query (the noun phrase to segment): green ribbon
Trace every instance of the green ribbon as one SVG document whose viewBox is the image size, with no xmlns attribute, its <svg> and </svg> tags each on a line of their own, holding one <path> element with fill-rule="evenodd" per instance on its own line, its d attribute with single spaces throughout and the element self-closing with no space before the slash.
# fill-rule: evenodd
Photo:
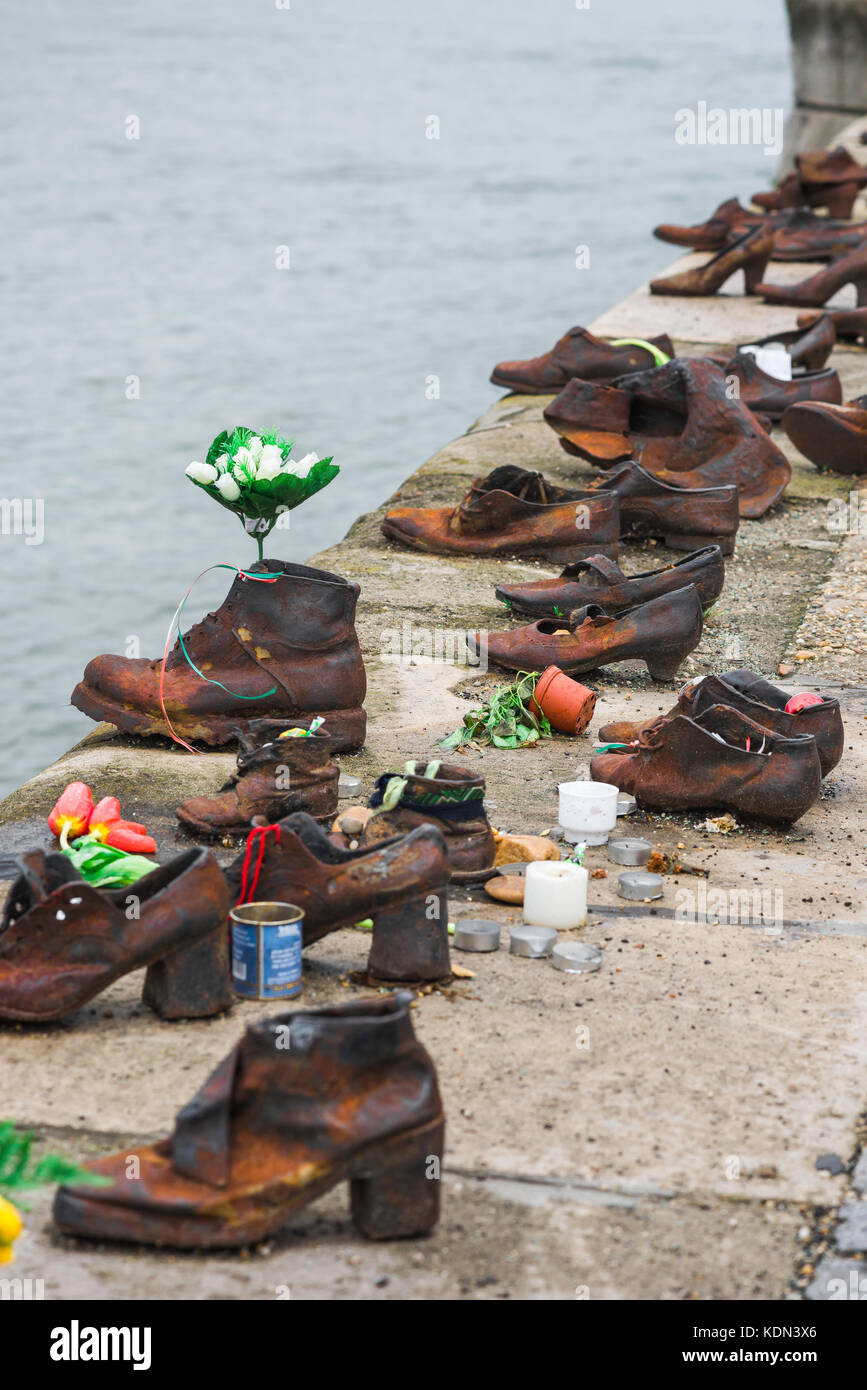
<svg viewBox="0 0 867 1390">
<path fill-rule="evenodd" d="M 637 346 L 649 352 L 653 357 L 655 366 L 660 366 L 664 365 L 672 359 L 649 341 L 636 338 L 624 338 L 617 340 L 610 340 L 611 346 Z"/>
</svg>

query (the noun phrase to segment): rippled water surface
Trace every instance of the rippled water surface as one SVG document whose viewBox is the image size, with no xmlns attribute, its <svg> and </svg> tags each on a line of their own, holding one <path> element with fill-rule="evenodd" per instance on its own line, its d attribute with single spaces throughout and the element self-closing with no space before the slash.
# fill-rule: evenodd
<svg viewBox="0 0 867 1390">
<path fill-rule="evenodd" d="M 284 10 L 266 0 L 152 0 L 139 4 L 29 0 L 4 15 L 7 60 L 0 95 L 3 225 L 2 496 L 45 499 L 45 542 L 27 546 L 23 536 L 2 535 L 2 787 L 8 791 L 92 727 L 67 701 L 88 657 L 140 638 L 142 654 L 159 654 L 170 614 L 193 576 L 214 561 L 249 562 L 254 552 L 236 520 L 193 491 L 182 472 L 223 426 L 283 427 L 306 449 L 334 454 L 344 473 L 280 535 L 283 557 L 302 560 L 330 542 L 497 397 L 487 378 L 494 360 L 542 351 L 571 323 L 586 323 L 672 258 L 649 233 L 656 221 L 701 219 L 724 197 L 766 186 L 776 166 L 758 147 L 677 145 L 674 112 L 694 105 L 788 107 L 792 99 L 783 1 L 593 0 L 585 10 L 566 0 L 294 0 Z M 191 600 L 191 619 L 220 600 L 225 584 L 208 579 Z M 590 269 L 575 269 L 577 245 L 590 248 Z M 290 269 L 275 268 L 276 247 L 290 247 Z M 426 398 L 430 376 L 440 378 L 440 399 Z M 439 121 L 439 140 L 425 138 L 431 116 Z"/>
</svg>

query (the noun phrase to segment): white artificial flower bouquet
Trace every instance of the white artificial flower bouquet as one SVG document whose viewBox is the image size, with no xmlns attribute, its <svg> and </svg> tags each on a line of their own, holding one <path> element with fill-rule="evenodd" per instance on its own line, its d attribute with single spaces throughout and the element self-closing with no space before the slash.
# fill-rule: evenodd
<svg viewBox="0 0 867 1390">
<path fill-rule="evenodd" d="M 224 431 L 213 440 L 204 462 L 193 462 L 186 468 L 186 475 L 224 507 L 238 515 L 248 532 L 256 538 L 261 560 L 264 540 L 276 524 L 281 514 L 293 509 L 327 485 L 340 471 L 331 458 L 319 459 L 315 453 L 309 453 L 297 461 L 290 456 L 295 440 L 288 441 L 274 431 L 257 434 L 252 430 L 238 427 L 230 431 Z"/>
</svg>

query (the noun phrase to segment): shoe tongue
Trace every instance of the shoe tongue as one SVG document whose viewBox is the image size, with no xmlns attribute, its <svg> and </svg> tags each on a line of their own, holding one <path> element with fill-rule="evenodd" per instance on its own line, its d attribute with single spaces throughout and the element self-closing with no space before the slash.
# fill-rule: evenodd
<svg viewBox="0 0 867 1390">
<path fill-rule="evenodd" d="M 625 577 L 619 566 L 605 556 L 599 555 L 590 557 L 586 560 L 569 564 L 562 571 L 561 578 L 576 578 L 584 574 L 584 585 L 593 588 L 606 588 L 615 583 L 623 582 Z"/>
<path fill-rule="evenodd" d="M 739 668 L 728 672 L 721 673 L 719 679 L 727 685 L 747 696 L 774 709 L 784 709 L 785 698 L 779 690 L 755 672 L 747 668 Z"/>
<path fill-rule="evenodd" d="M 614 619 L 599 605 L 593 603 L 574 609 L 569 616 L 569 627 L 573 630 L 579 627 L 588 620 L 597 625 L 614 622 Z"/>
</svg>

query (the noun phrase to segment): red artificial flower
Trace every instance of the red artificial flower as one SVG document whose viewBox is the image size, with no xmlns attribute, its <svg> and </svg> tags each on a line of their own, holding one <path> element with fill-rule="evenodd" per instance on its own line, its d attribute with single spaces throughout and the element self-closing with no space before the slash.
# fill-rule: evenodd
<svg viewBox="0 0 867 1390">
<path fill-rule="evenodd" d="M 65 788 L 48 817 L 49 828 L 65 843 L 69 839 L 83 834 L 87 829 L 94 807 L 90 788 L 82 782 L 72 782 Z"/>
<path fill-rule="evenodd" d="M 144 826 L 139 823 L 123 820 L 119 801 L 115 797 L 104 797 L 93 809 L 88 826 L 89 833 L 111 847 L 130 853 L 152 854 L 156 852 L 156 842 L 147 834 Z"/>
</svg>

